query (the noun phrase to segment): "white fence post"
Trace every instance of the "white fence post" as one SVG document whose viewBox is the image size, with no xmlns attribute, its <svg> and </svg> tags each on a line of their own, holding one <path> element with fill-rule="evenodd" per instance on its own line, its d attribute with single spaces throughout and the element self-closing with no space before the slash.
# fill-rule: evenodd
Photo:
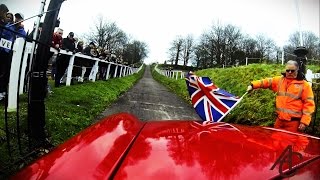
<svg viewBox="0 0 320 180">
<path fill-rule="evenodd" d="M 128 77 L 130 74 L 129 70 L 130 68 L 128 65 L 127 68 L 126 73 Z"/>
<path fill-rule="evenodd" d="M 13 53 L 11 65 L 9 81 L 8 96 L 8 106 L 7 108 L 8 112 L 12 112 L 17 110 L 17 98 L 19 74 L 21 61 L 23 49 L 23 45 L 25 42 L 26 41 L 22 38 L 17 38 L 14 44 L 13 49 Z"/>
<path fill-rule="evenodd" d="M 109 75 L 111 64 L 112 63 L 108 63 L 108 66 L 106 76 L 106 80 L 109 79 Z"/>
<path fill-rule="evenodd" d="M 118 77 L 117 76 L 117 72 L 118 66 L 116 63 L 116 66 L 114 74 L 114 78 Z"/>
<path fill-rule="evenodd" d="M 86 69 L 86 67 L 82 67 L 81 75 L 80 82 L 83 82 L 84 80 L 84 76 L 86 72 L 87 67 Z"/>
<path fill-rule="evenodd" d="M 67 73 L 66 86 L 70 86 L 72 77 L 73 66 L 74 64 L 75 55 L 72 55 L 69 60 L 69 64 L 67 69 Z"/>
<path fill-rule="evenodd" d="M 125 66 L 124 69 L 124 76 L 128 75 L 127 74 L 126 72 L 127 70 L 127 66 Z"/>
<path fill-rule="evenodd" d="M 25 75 L 27 64 L 29 54 L 33 53 L 32 52 L 32 43 L 27 42 L 25 48 L 25 52 L 23 56 L 22 67 L 21 66 L 20 82 L 20 86 L 19 93 L 20 95 L 23 94 L 24 85 L 25 81 Z"/>
<path fill-rule="evenodd" d="M 96 59 L 95 63 L 92 68 L 89 76 L 89 80 L 92 80 L 90 81 L 95 82 L 97 73 L 98 73 L 99 68 L 98 64 L 99 62 L 100 61 Z"/>
<path fill-rule="evenodd" d="M 121 66 L 120 70 L 119 77 L 122 77 L 123 66 L 121 65 L 119 66 Z"/>
</svg>

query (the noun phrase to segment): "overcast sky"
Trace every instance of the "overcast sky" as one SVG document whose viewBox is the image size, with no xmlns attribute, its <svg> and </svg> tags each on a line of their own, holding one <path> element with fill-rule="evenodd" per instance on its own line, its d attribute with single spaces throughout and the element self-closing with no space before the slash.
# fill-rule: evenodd
<svg viewBox="0 0 320 180">
<path fill-rule="evenodd" d="M 146 60 L 147 63 L 156 61 L 161 62 L 167 59 L 170 42 L 178 35 L 186 36 L 187 34 L 191 34 L 196 38 L 198 37 L 215 22 L 219 22 L 225 24 L 229 23 L 240 27 L 243 33 L 247 33 L 253 37 L 258 34 L 262 34 L 273 39 L 280 47 L 287 42 L 289 35 L 298 29 L 298 24 L 297 11 L 295 2 L 297 1 L 299 6 L 302 26 L 302 30 L 311 31 L 320 37 L 320 9 L 319 0 L 162 0 L 160 1 L 150 0 L 67 0 L 62 5 L 59 16 L 61 20 L 60 27 L 65 30 L 64 37 L 72 30 L 77 35 L 81 35 L 89 31 L 89 27 L 93 25 L 95 18 L 100 14 L 107 18 L 109 21 L 116 22 L 118 26 L 132 37 L 147 43 L 150 51 L 149 56 Z M 35 15 L 39 12 L 40 4 L 41 0 L 0 0 L 0 3 L 5 3 L 11 12 L 15 13 L 20 12 L 24 14 L 25 18 Z M 35 19 L 24 22 L 26 27 L 31 29 Z"/>
</svg>

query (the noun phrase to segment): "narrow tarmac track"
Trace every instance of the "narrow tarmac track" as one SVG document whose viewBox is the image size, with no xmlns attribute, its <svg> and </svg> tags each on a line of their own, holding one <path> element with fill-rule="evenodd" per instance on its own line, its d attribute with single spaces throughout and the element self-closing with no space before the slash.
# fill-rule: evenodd
<svg viewBox="0 0 320 180">
<path fill-rule="evenodd" d="M 136 85 L 123 95 L 113 104 L 104 111 L 100 117 L 108 116 L 116 113 L 123 112 L 127 112 L 132 114 L 144 121 L 149 120 L 198 120 L 200 119 L 191 105 L 186 103 L 186 102 L 172 93 L 165 87 L 153 79 L 150 70 L 150 66 L 147 66 L 143 77 Z"/>
</svg>

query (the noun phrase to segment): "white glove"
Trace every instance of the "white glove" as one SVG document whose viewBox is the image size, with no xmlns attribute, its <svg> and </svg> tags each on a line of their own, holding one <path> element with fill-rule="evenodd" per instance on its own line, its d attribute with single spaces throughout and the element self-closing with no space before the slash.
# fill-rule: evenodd
<svg viewBox="0 0 320 180">
<path fill-rule="evenodd" d="M 250 84 L 247 88 L 247 92 L 249 92 L 253 90 L 252 84 L 251 86 Z"/>
</svg>

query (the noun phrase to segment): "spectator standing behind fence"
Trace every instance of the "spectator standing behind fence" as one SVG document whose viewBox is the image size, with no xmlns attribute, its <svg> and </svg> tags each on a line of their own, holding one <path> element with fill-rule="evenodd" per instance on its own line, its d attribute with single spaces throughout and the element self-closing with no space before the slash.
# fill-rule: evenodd
<svg viewBox="0 0 320 180">
<path fill-rule="evenodd" d="M 14 17 L 12 13 L 10 12 L 8 12 L 6 16 L 6 20 L 5 21 L 7 25 L 10 25 L 14 23 Z"/>
<path fill-rule="evenodd" d="M 106 71 L 107 67 L 107 63 L 99 63 L 99 80 L 101 80 L 105 79 Z M 107 60 L 107 58 L 108 50 L 106 49 L 101 49 L 101 51 L 99 55 L 99 59 L 106 60 Z"/>
<path fill-rule="evenodd" d="M 7 87 L 9 79 L 10 68 L 11 64 L 11 60 L 12 54 L 10 49 L 7 49 L 0 47 L 0 101 L 4 99 L 7 91 Z M 8 11 L 9 11 L 6 5 L 2 4 L 0 4 L 0 39 L 5 39 L 9 41 L 12 39 L 12 33 L 8 31 L 1 27 L 5 27 L 7 25 L 6 20 L 6 16 Z"/>
<path fill-rule="evenodd" d="M 62 41 L 63 29 L 60 28 L 59 27 L 53 35 L 52 42 L 52 47 L 58 49 L 60 49 L 62 46 Z"/>
<path fill-rule="evenodd" d="M 62 49 L 67 50 L 65 51 L 70 51 L 75 52 L 76 46 L 75 48 L 75 44 L 74 33 L 72 32 L 70 32 L 67 37 L 66 39 L 65 37 L 62 41 Z"/>
<path fill-rule="evenodd" d="M 97 57 L 98 55 L 97 51 L 96 50 L 96 44 L 95 46 L 94 42 L 90 42 L 89 44 L 83 51 L 84 54 L 92 57 Z M 92 67 L 92 65 L 90 61 L 83 61 L 81 65 L 83 67 Z M 90 71 L 88 73 L 87 69 L 85 72 L 85 76 L 87 77 L 87 76 Z"/>
<path fill-rule="evenodd" d="M 63 59 L 59 58 L 56 63 L 56 69 L 57 67 L 56 74 L 57 72 L 57 77 L 61 77 L 60 79 L 60 83 L 65 83 L 67 75 L 67 62 L 66 64 L 67 57 L 63 56 Z M 75 42 L 76 41 L 74 37 L 74 33 L 72 32 L 70 32 L 67 37 L 68 38 L 64 38 L 62 42 L 62 49 L 66 50 L 67 52 L 70 51 L 73 53 L 77 52 L 76 51 Z"/>
<path fill-rule="evenodd" d="M 84 54 L 89 56 L 93 56 L 96 54 L 92 54 L 94 47 L 95 49 L 95 44 L 92 42 L 90 42 L 89 46 L 86 47 L 83 51 Z"/>
<path fill-rule="evenodd" d="M 52 40 L 52 44 L 51 46 L 59 51 L 59 50 L 62 46 L 62 40 L 63 30 L 60 28 L 59 27 L 53 35 Z M 56 69 L 56 61 L 58 54 L 54 53 L 50 59 L 49 62 L 49 66 L 51 63 L 51 77 L 54 81 L 55 77 Z"/>
<path fill-rule="evenodd" d="M 83 45 L 84 45 L 83 41 L 79 41 L 76 48 L 76 52 L 82 53 L 83 51 Z"/>
<path fill-rule="evenodd" d="M 22 13 L 17 13 L 13 16 L 15 17 L 14 23 L 15 21 L 15 25 L 12 26 L 12 30 L 14 30 L 16 32 L 18 33 L 14 36 L 14 41 L 17 38 L 21 37 L 25 38 L 27 34 L 25 30 L 24 29 L 24 25 L 22 23 L 24 19 L 24 17 Z"/>
</svg>

